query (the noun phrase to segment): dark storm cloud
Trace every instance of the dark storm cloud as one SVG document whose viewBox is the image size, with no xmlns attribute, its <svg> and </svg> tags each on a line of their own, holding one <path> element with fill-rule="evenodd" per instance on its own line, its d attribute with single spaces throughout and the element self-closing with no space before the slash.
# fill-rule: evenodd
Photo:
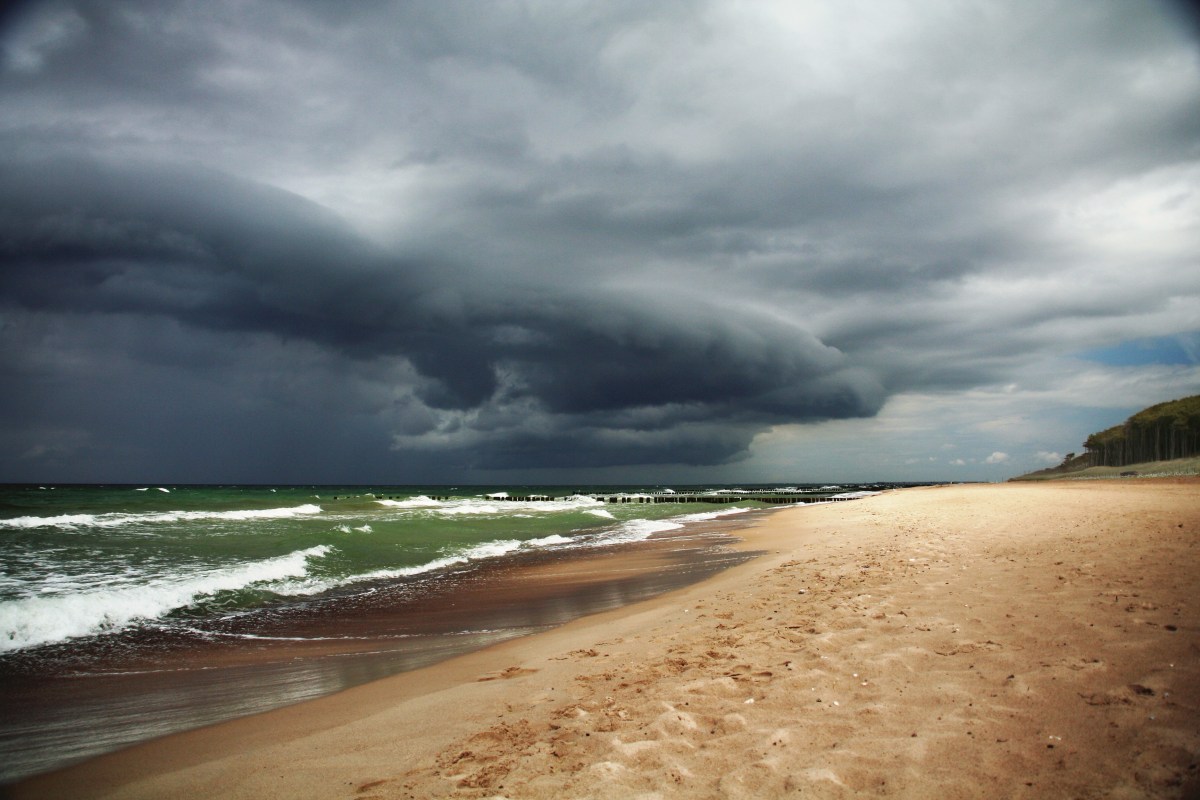
<svg viewBox="0 0 1200 800">
<path fill-rule="evenodd" d="M 0 330 L 5 384 L 21 387 L 0 401 L 9 476 L 74 452 L 95 464 L 120 452 L 123 473 L 165 461 L 217 480 L 231 463 L 271 473 L 271 464 L 366 479 L 391 469 L 451 479 L 469 469 L 735 463 L 776 425 L 873 415 L 898 392 L 954 392 L 1019 380 L 1043 354 L 1189 326 L 1185 300 L 1197 296 L 1194 176 L 1200 173 L 1200 86 L 1194 40 L 1170 7 L 1120 2 L 867 4 L 588 3 L 80 3 L 45 0 L 0 17 Z"/>
<path fill-rule="evenodd" d="M 471 465 L 514 467 L 525 459 L 586 465 L 646 461 L 709 463 L 727 460 L 743 449 L 758 424 L 874 413 L 880 401 L 879 388 L 840 376 L 844 359 L 800 328 L 757 315 L 707 309 L 702 305 L 603 291 L 574 292 L 399 260 L 362 241 L 324 211 L 294 196 L 206 171 L 145 164 L 103 164 L 77 159 L 7 164 L 0 178 L 0 203 L 12 210 L 0 217 L 0 248 L 6 265 L 0 284 L 7 308 L 58 315 L 166 318 L 192 329 L 302 341 L 362 362 L 389 356 L 403 358 L 415 368 L 412 405 L 477 414 L 471 424 Z M 493 439 L 480 406 L 522 404 L 523 428 L 514 431 L 499 423 Z M 190 397 L 172 397 L 184 420 L 203 420 L 206 416 Z M 652 421 L 620 420 L 613 412 L 644 408 L 659 409 Z M 137 402 L 109 391 L 109 401 L 145 419 Z M 437 449 L 431 440 L 410 442 L 413 450 Z M 438 425 L 427 412 L 420 433 Z M 160 385 L 152 395 L 175 392 Z M 151 360 L 135 350 L 132 360 Z M 619 434 L 638 430 L 636 439 Z"/>
</svg>

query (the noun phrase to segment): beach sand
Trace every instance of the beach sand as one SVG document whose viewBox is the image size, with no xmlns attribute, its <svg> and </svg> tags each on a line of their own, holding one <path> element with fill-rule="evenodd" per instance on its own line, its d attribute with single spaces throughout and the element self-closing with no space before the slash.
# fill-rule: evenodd
<svg viewBox="0 0 1200 800">
<path fill-rule="evenodd" d="M 742 547 L 765 554 L 685 589 L 314 701 L 146 743 L 13 786 L 13 797 L 234 798 L 388 798 L 473 797 L 544 798 L 999 797 L 1192 797 L 1200 793 L 1200 480 L 1166 479 L 951 486 L 898 490 L 857 501 L 780 510 L 742 533 Z"/>
</svg>

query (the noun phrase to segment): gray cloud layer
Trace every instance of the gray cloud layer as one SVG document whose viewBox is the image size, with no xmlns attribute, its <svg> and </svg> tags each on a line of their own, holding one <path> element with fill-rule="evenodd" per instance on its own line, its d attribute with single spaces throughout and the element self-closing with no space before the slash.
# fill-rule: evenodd
<svg viewBox="0 0 1200 800">
<path fill-rule="evenodd" d="M 5 21 L 0 79 L 0 298 L 3 382 L 3 478 L 42 475 L 210 480 L 456 480 L 474 470 L 654 464 L 720 465 L 745 458 L 753 438 L 783 424 L 872 416 L 897 392 L 956 392 L 1022 378 L 1032 360 L 1124 338 L 1196 330 L 1200 81 L 1193 32 L 1175 7 L 1117 2 L 1042 4 L 874 4 L 680 4 L 264 3 L 253 5 L 28 3 Z"/>
</svg>

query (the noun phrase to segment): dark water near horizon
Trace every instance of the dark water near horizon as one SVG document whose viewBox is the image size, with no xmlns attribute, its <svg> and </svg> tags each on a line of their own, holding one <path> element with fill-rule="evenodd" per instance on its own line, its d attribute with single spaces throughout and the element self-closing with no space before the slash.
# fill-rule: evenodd
<svg viewBox="0 0 1200 800">
<path fill-rule="evenodd" d="M 606 502 L 590 494 L 632 497 L 664 487 L 76 486 L 0 486 L 0 748 L 0 781 L 9 781 L 144 739 L 316 697 L 640 599 L 701 579 L 747 557 L 723 548 L 728 533 L 768 506 L 754 501 L 725 504 Z M 655 548 L 655 568 L 580 585 L 534 585 L 520 580 L 521 568 L 567 560 L 594 559 L 628 548 Z M 810 499 L 884 488 L 856 486 L 786 487 Z M 770 486 L 672 487 L 714 497 L 731 489 L 777 489 Z M 510 499 L 536 493 L 558 499 L 532 502 Z"/>
</svg>

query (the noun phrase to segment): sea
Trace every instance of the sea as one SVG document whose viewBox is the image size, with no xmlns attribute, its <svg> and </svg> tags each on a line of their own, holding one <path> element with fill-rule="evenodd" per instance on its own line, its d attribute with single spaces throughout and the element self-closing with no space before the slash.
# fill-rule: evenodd
<svg viewBox="0 0 1200 800">
<path fill-rule="evenodd" d="M 888 488 L 884 485 L 617 486 L 344 486 L 58 485 L 0 486 L 0 784 L 154 737 L 317 697 L 644 598 L 699 580 L 751 557 L 728 546 L 733 532 L 790 497 L 803 502 L 845 500 Z M 601 575 L 608 557 L 641 549 L 650 567 L 583 581 L 543 579 L 564 562 L 592 564 Z"/>
</svg>

